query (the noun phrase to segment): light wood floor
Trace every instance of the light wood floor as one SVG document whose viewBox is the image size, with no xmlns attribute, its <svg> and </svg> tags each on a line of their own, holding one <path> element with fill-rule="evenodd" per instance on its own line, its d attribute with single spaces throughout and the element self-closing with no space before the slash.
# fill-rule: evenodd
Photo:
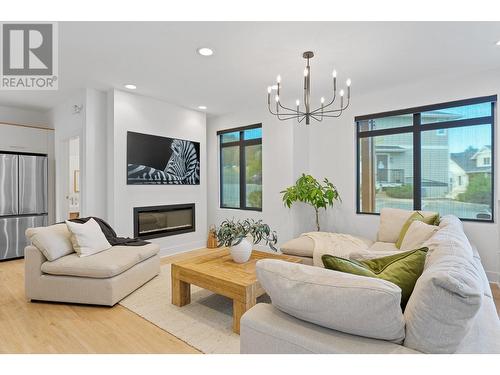
<svg viewBox="0 0 500 375">
<path fill-rule="evenodd" d="M 28 302 L 24 294 L 24 259 L 0 262 L 0 353 L 179 353 L 199 353 L 196 349 L 159 328 L 120 305 L 112 307 L 103 307 L 56 303 Z M 187 258 L 197 253 L 192 252 L 161 259 L 163 264 L 170 263 L 175 260 Z"/>
<path fill-rule="evenodd" d="M 199 353 L 196 349 L 157 327 L 118 304 L 113 307 L 102 307 L 41 302 L 31 303 L 26 300 L 24 293 L 24 260 L 0 262 L 0 353 L 195 353 Z M 161 259 L 163 265 L 177 260 L 185 259 L 197 254 L 197 250 Z M 496 285 L 492 285 L 498 311 L 500 316 L 500 288 Z"/>
</svg>

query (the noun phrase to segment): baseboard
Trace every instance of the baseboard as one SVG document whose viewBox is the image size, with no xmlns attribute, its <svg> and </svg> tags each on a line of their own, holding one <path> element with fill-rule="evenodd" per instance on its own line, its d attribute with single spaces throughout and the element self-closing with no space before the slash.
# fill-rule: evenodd
<svg viewBox="0 0 500 375">
<path fill-rule="evenodd" d="M 485 271 L 489 282 L 492 283 L 500 284 L 500 274 L 499 272 L 489 271 Z"/>
<path fill-rule="evenodd" d="M 206 241 L 196 241 L 192 242 L 180 245 L 176 245 L 171 247 L 164 247 L 160 249 L 159 255 L 161 258 L 186 252 L 197 249 L 204 248 L 206 247 Z"/>
</svg>

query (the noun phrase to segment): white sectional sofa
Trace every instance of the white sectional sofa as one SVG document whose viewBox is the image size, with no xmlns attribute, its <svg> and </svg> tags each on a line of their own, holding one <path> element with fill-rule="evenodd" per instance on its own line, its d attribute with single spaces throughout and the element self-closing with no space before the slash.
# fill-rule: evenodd
<svg viewBox="0 0 500 375">
<path fill-rule="evenodd" d="M 90 256 L 80 257 L 73 251 L 60 251 L 65 246 L 70 247 L 61 236 L 61 231 L 66 236 L 64 223 L 49 227 L 43 228 L 37 228 L 38 231 L 42 229 L 52 236 L 50 240 L 52 246 L 59 246 L 59 249 L 54 249 L 48 254 L 46 249 L 40 249 L 33 244 L 25 248 L 25 295 L 30 300 L 34 300 L 102 305 L 112 306 L 160 273 L 159 245 L 155 244 L 149 244 L 141 246 L 114 246 L 106 250 Z M 56 254 L 51 260 L 46 258 Z"/>
<path fill-rule="evenodd" d="M 444 216 L 435 235 L 422 245 L 429 247 L 423 272 L 417 282 L 404 312 L 392 303 L 373 296 L 373 292 L 383 296 L 394 292 L 395 285 L 383 280 L 347 274 L 305 264 L 300 265 L 277 261 L 264 260 L 257 263 L 257 271 L 260 282 L 271 298 L 273 304 L 258 304 L 243 315 L 241 322 L 241 353 L 461 353 L 500 353 L 500 325 L 491 290 L 477 251 L 469 242 L 463 231 L 462 223 L 455 216 Z M 390 232 L 389 238 L 400 229 L 409 214 L 392 211 L 390 217 L 382 215 L 378 238 L 387 238 L 387 228 Z M 393 243 L 377 241 L 369 249 L 378 255 L 388 251 L 398 251 Z M 311 263 L 311 256 L 306 249 L 297 249 L 292 253 L 303 257 Z M 393 213 L 399 215 L 399 223 L 395 225 Z M 388 309 L 386 317 L 383 309 Z"/>
</svg>

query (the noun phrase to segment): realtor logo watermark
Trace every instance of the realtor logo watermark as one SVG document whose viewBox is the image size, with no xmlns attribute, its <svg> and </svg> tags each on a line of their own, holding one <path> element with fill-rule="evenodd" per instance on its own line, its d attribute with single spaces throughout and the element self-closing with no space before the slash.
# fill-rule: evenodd
<svg viewBox="0 0 500 375">
<path fill-rule="evenodd" d="M 0 90 L 58 90 L 58 34 L 57 23 L 32 23 L 22 22 L 14 23 L 0 22 L 0 38 L 1 44 L 0 55 Z"/>
</svg>

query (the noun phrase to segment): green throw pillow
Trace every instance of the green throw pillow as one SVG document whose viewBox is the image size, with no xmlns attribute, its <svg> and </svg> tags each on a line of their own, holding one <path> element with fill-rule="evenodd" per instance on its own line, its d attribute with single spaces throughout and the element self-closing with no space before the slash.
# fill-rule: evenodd
<svg viewBox="0 0 500 375">
<path fill-rule="evenodd" d="M 441 219 L 440 215 L 439 213 L 435 215 L 433 223 L 430 225 L 439 226 Z"/>
<path fill-rule="evenodd" d="M 402 290 L 401 307 L 404 310 L 413 290 L 417 280 L 423 271 L 426 255 L 428 248 L 422 248 L 393 255 L 374 259 L 359 261 L 346 259 L 330 255 L 323 255 L 322 260 L 325 268 L 342 272 L 363 276 L 378 278 L 391 282 L 399 286 Z"/>
<path fill-rule="evenodd" d="M 426 217 L 421 213 L 419 211 L 415 211 L 408 219 L 403 226 L 401 230 L 398 238 L 395 244 L 395 246 L 399 249 L 408 230 L 413 221 L 420 221 L 426 223 L 424 224 L 432 225 L 436 225 L 435 223 L 439 218 L 439 214 L 434 215 Z"/>
</svg>

